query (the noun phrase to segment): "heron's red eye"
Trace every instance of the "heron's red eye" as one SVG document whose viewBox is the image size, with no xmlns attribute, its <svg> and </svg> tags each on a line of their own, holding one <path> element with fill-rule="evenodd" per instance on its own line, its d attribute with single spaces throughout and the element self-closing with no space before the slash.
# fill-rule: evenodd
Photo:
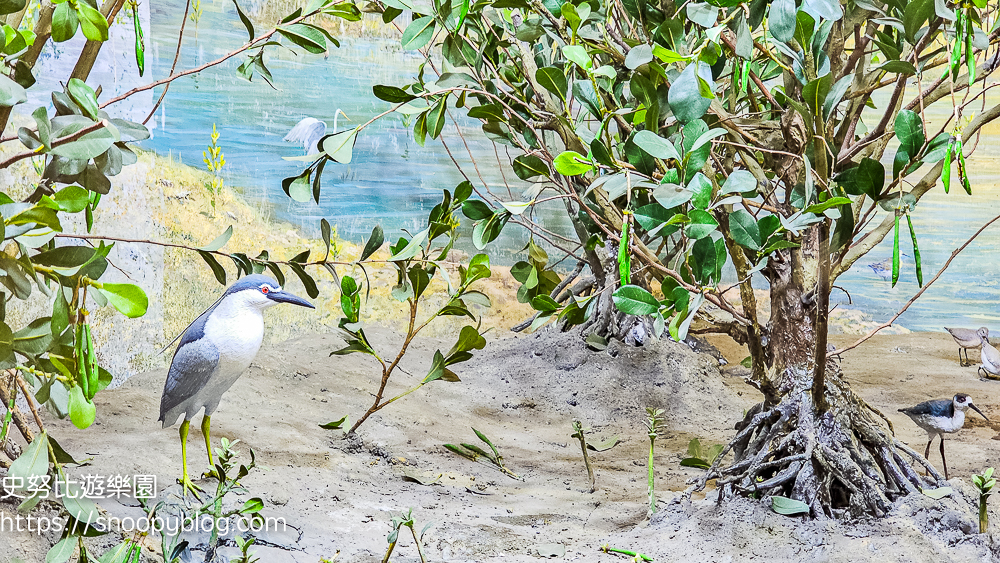
<svg viewBox="0 0 1000 563">
<path fill-rule="evenodd" d="M 269 292 L 269 288 L 266 286 L 262 286 L 261 288 L 261 292 L 264 294 L 268 294 Z"/>
</svg>

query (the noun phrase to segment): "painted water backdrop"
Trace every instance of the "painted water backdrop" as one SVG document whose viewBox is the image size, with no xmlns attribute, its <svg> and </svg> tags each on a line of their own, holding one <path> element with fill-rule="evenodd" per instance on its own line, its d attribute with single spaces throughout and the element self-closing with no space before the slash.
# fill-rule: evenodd
<svg viewBox="0 0 1000 563">
<path fill-rule="evenodd" d="M 401 49 L 396 39 L 343 38 L 340 48 L 331 49 L 329 56 L 295 54 L 285 49 L 268 50 L 267 60 L 277 90 L 258 78 L 249 83 L 236 74 L 242 55 L 194 77 L 176 81 L 150 123 L 154 135 L 143 147 L 193 166 L 202 167 L 202 156 L 214 123 L 218 128 L 227 162 L 226 185 L 243 187 L 247 197 L 271 204 L 278 218 L 298 225 L 316 237 L 321 216 L 337 226 L 341 236 L 356 242 L 367 236 L 375 222 L 383 225 L 388 233 L 420 228 L 429 209 L 439 201 L 441 190 L 454 188 L 463 178 L 440 142 L 429 139 L 425 148 L 414 143 L 410 125 L 402 115 L 393 115 L 371 125 L 358 138 L 352 163 L 327 166 L 320 203 L 294 203 L 281 191 L 281 179 L 297 174 L 304 164 L 281 159 L 303 154 L 303 146 L 282 142 L 283 136 L 304 116 L 325 120 L 332 129 L 336 109 L 342 109 L 352 121 L 339 120 L 339 128 L 361 124 L 390 106 L 371 95 L 374 84 L 402 84 L 412 80 L 422 59 Z M 899 320 L 901 325 L 914 330 L 941 330 L 941 326 L 989 326 L 1000 330 L 1000 267 L 995 259 L 1000 242 L 1000 225 L 989 230 L 959 256 L 939 281 Z M 968 196 L 957 186 L 946 196 L 940 186 L 923 198 L 913 217 L 921 245 L 925 280 L 929 280 L 958 245 L 1000 211 L 1000 175 L 994 163 L 998 156 L 997 127 L 987 130 L 970 165 L 975 194 Z M 841 277 L 837 284 L 851 293 L 853 304 L 848 305 L 845 293 L 836 291 L 832 300 L 839 306 L 862 310 L 878 321 L 887 320 L 917 289 L 908 237 L 903 238 L 903 274 L 894 289 L 884 273 L 892 252 L 891 237 Z M 500 194 L 510 188 L 514 200 L 525 185 L 510 172 L 507 148 L 489 143 L 474 120 L 463 119 L 453 110 L 461 126 L 462 138 L 450 122 L 443 133 L 451 153 L 478 187 L 485 183 Z M 247 36 L 229 1 L 204 0 L 198 26 L 189 24 L 178 70 L 199 66 L 241 45 Z M 174 57 L 177 28 L 184 9 L 183 0 L 161 0 L 150 7 L 146 78 L 133 78 L 135 85 L 166 76 Z M 490 247 L 495 261 L 510 264 L 527 237 L 522 229 L 509 228 L 498 249 Z M 539 212 L 546 227 L 562 233 L 570 230 L 560 207 Z M 122 78 L 117 60 L 94 73 L 96 81 Z M 161 88 L 131 107 L 132 119 L 142 119 Z M 880 112 L 870 111 L 872 124 Z"/>
</svg>

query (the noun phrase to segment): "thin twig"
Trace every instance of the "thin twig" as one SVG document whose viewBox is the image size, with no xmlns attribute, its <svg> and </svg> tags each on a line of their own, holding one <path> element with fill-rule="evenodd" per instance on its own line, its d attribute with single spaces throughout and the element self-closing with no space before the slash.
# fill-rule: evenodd
<svg viewBox="0 0 1000 563">
<path fill-rule="evenodd" d="M 184 35 L 185 27 L 189 11 L 191 4 L 191 0 L 187 0 L 186 6 L 180 27 L 178 37 L 174 60 L 167 76 L 173 75 L 176 69 L 180 54 Z M 143 126 L 151 119 L 162 102 L 171 84 L 167 83 L 156 102 L 147 116 L 142 122 Z"/>
<path fill-rule="evenodd" d="M 171 82 L 179 78 L 200 72 L 204 70 L 220 64 L 241 53 L 253 48 L 258 44 L 265 41 L 279 31 L 276 27 L 265 33 L 250 40 L 238 48 L 217 59 L 196 67 L 172 74 L 165 78 L 132 89 L 100 105 L 102 109 L 136 94 Z M 301 22 L 319 12 L 316 10 L 285 23 L 283 25 L 290 26 Z"/>
</svg>

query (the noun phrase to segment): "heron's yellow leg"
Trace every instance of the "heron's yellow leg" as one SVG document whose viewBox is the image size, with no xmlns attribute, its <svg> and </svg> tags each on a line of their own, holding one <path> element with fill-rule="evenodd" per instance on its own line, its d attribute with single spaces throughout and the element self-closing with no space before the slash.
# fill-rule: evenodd
<svg viewBox="0 0 1000 563">
<path fill-rule="evenodd" d="M 201 426 L 201 430 L 204 437 L 207 452 L 209 461 L 209 467 L 214 470 L 214 462 L 210 437 L 210 432 L 211 416 L 205 415 L 202 420 Z"/>
<path fill-rule="evenodd" d="M 193 483 L 189 476 L 186 455 L 186 446 L 190 423 L 190 420 L 185 420 L 180 427 L 180 435 L 182 455 L 182 461 L 183 473 L 180 482 L 182 486 L 182 496 L 186 496 L 186 492 L 190 492 L 195 498 L 201 500 L 197 493 L 203 490 Z"/>
</svg>

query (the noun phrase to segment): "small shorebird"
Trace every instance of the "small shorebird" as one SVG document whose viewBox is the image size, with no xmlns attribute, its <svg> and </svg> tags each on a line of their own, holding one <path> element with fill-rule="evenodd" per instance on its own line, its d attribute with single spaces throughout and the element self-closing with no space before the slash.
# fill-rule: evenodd
<svg viewBox="0 0 1000 563">
<path fill-rule="evenodd" d="M 956 328 L 952 328 L 944 327 L 951 335 L 959 346 L 959 354 L 960 366 L 965 367 L 972 365 L 968 358 L 967 348 L 979 348 L 984 338 L 988 344 L 989 329 L 985 326 L 978 329 Z M 962 351 L 965 350 L 965 360 L 962 359 Z"/>
<path fill-rule="evenodd" d="M 981 334 L 981 365 L 976 372 L 983 375 L 987 378 L 997 379 L 1000 374 L 1000 352 L 990 344 L 985 335 Z"/>
<path fill-rule="evenodd" d="M 898 410 L 907 415 L 916 424 L 927 432 L 929 436 L 929 441 L 925 450 L 925 458 L 929 457 L 930 447 L 935 437 L 940 437 L 940 450 L 946 481 L 949 477 L 945 457 L 943 433 L 955 433 L 964 426 L 966 409 L 971 408 L 981 415 L 984 419 L 989 420 L 974 404 L 970 396 L 963 393 L 957 393 L 952 400 L 943 399 L 924 402 L 912 407 Z"/>
</svg>

